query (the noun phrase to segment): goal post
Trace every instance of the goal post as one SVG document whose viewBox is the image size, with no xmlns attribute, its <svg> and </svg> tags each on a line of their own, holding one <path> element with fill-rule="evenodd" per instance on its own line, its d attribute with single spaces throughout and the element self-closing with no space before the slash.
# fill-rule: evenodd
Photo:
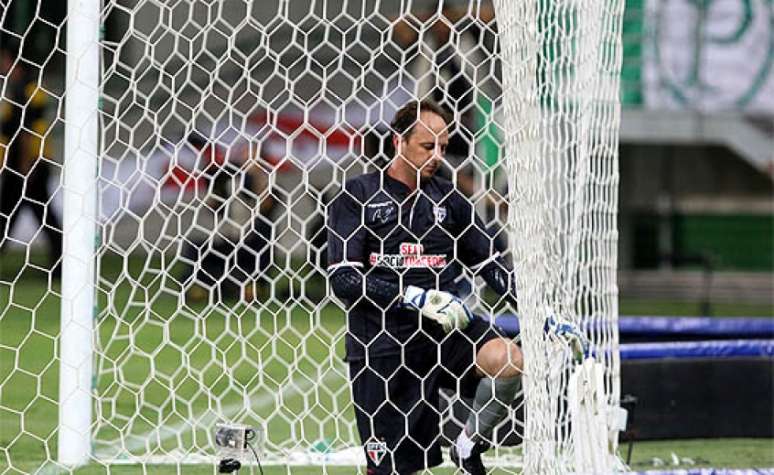
<svg viewBox="0 0 774 475">
<path fill-rule="evenodd" d="M 0 217 L 17 225 L 7 230 L 2 252 L 9 257 L 0 277 L 0 350 L 0 419 L 16 430 L 0 453 L 0 460 L 16 470 L 101 465 L 212 464 L 217 457 L 213 429 L 224 422 L 255 429 L 261 463 L 286 467 L 364 465 L 344 355 L 347 309 L 332 293 L 326 272 L 325 214 L 347 179 L 379 168 L 392 158 L 390 122 L 395 111 L 409 100 L 433 98 L 453 113 L 447 177 L 463 189 L 493 235 L 506 236 L 515 271 L 524 364 L 523 389 L 485 462 L 508 473 L 565 473 L 616 468 L 617 434 L 610 420 L 620 401 L 617 319 L 617 170 L 622 1 L 556 0 L 381 0 L 249 1 L 80 0 L 68 2 L 67 15 L 58 22 L 31 8 L 29 24 L 0 23 L 0 33 L 18 44 L 3 83 L 1 100 L 19 114 L 20 125 L 3 139 L 2 187 L 21 176 L 28 188 L 41 188 L 38 170 L 48 169 L 44 194 L 27 201 L 62 219 L 61 282 L 53 269 L 37 262 L 47 243 L 38 238 L 53 224 L 15 218 L 15 210 Z M 564 346 L 545 333 L 549 315 L 575 323 L 589 339 L 594 362 L 575 365 Z M 516 310 L 491 301 L 482 282 L 467 274 L 473 311 L 491 317 Z M 57 37 L 50 52 L 27 59 L 25 46 L 44 33 Z M 29 134 L 47 144 L 24 160 L 12 145 Z M 48 98 L 44 130 L 24 121 L 36 115 L 34 93 Z M 579 447 L 575 434 L 585 423 L 603 441 Z M 442 419 L 459 431 L 454 407 Z M 38 361 L 49 350 L 53 365 Z"/>
<path fill-rule="evenodd" d="M 595 454 L 596 460 L 585 460 L 571 433 L 579 430 L 566 404 L 579 404 L 577 400 L 566 402 L 568 381 L 574 380 L 564 371 L 551 366 L 551 351 L 543 331 L 547 307 L 585 328 L 592 340 L 604 383 L 604 395 L 587 395 L 589 404 L 595 398 L 605 398 L 604 419 L 617 413 L 620 395 L 617 325 L 617 240 L 618 132 L 620 124 L 619 87 L 623 2 L 558 2 L 540 0 L 529 2 L 496 1 L 502 58 L 504 124 L 511 208 L 509 219 L 517 268 L 522 343 L 525 355 L 525 400 L 524 469 L 526 473 L 581 472 L 606 473 L 616 468 L 617 431 L 610 431 L 610 439 L 596 448 L 610 454 Z M 600 383 L 586 381 L 588 388 Z"/>
<path fill-rule="evenodd" d="M 99 154 L 98 107 L 100 84 L 99 38 L 100 24 L 100 1 L 68 1 L 67 54 L 66 72 L 64 164 L 62 185 L 63 201 L 63 251 L 62 256 L 60 357 L 59 368 L 59 407 L 58 462 L 68 466 L 77 466 L 88 462 L 91 448 L 94 343 L 95 267 L 95 247 L 97 240 L 97 175 Z"/>
</svg>

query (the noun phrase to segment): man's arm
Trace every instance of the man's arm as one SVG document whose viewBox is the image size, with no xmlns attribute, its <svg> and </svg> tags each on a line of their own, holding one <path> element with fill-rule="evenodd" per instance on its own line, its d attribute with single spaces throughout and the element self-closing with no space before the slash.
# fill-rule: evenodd
<svg viewBox="0 0 774 475">
<path fill-rule="evenodd" d="M 457 253 L 459 259 L 477 275 L 482 277 L 489 287 L 502 296 L 506 296 L 515 300 L 515 277 L 511 266 L 505 259 L 505 243 L 489 234 L 483 222 L 476 212 L 470 201 L 458 193 L 454 207 L 460 214 L 458 218 L 461 224 L 462 233 L 459 238 Z"/>
<path fill-rule="evenodd" d="M 332 270 L 329 268 L 329 278 L 334 294 L 341 299 L 351 303 L 355 303 L 364 296 L 369 300 L 381 308 L 386 309 L 390 307 L 396 303 L 400 295 L 400 287 L 395 283 L 391 282 L 371 276 L 366 276 L 354 266 L 346 265 Z"/>
<path fill-rule="evenodd" d="M 347 182 L 337 197 L 332 201 L 327 210 L 328 252 L 328 270 L 331 287 L 335 295 L 350 304 L 356 303 L 364 296 L 375 304 L 385 309 L 396 303 L 401 293 L 398 283 L 382 279 L 363 273 L 366 252 L 365 247 L 367 232 L 365 228 L 362 198 L 363 194 L 358 182 Z"/>
</svg>

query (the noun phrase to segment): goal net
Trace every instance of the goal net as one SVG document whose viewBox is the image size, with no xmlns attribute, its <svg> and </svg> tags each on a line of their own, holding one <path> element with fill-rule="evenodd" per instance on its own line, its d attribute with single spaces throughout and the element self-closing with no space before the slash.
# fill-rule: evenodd
<svg viewBox="0 0 774 475">
<path fill-rule="evenodd" d="M 519 323 L 524 362 L 523 388 L 485 460 L 509 473 L 561 473 L 613 466 L 617 435 L 607 413 L 620 402 L 617 336 L 616 235 L 621 1 L 398 0 L 226 1 L 84 0 L 57 8 L 46 2 L 11 1 L 0 17 L 1 206 L 0 329 L 0 467 L 23 473 L 44 469 L 68 471 L 79 465 L 211 464 L 218 461 L 213 429 L 222 422 L 255 427 L 254 446 L 263 464 L 286 468 L 366 464 L 357 431 L 344 348 L 347 306 L 333 296 L 327 275 L 325 212 L 347 179 L 382 167 L 392 159 L 390 122 L 396 110 L 410 100 L 432 98 L 453 113 L 446 174 L 470 200 L 495 241 L 506 242 L 516 275 L 518 309 L 490 294 L 483 282 L 465 275 L 466 301 L 477 314 Z M 579 375 L 566 347 L 544 332 L 546 318 L 553 315 L 577 324 L 589 339 L 596 368 Z M 446 393 L 441 434 L 451 440 L 464 422 L 455 395 Z M 575 437 L 580 427 L 593 429 L 596 446 Z"/>
</svg>

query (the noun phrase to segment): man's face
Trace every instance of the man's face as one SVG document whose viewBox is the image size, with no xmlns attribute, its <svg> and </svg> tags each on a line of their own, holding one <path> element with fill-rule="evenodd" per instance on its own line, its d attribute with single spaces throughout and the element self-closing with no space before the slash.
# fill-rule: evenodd
<svg viewBox="0 0 774 475">
<path fill-rule="evenodd" d="M 446 123 L 440 115 L 425 111 L 420 114 L 419 120 L 415 125 L 411 134 L 406 138 L 398 136 L 394 136 L 394 143 L 399 160 L 403 160 L 415 171 L 419 171 L 420 180 L 426 180 L 433 176 L 440 166 L 445 154 L 449 141 Z"/>
</svg>

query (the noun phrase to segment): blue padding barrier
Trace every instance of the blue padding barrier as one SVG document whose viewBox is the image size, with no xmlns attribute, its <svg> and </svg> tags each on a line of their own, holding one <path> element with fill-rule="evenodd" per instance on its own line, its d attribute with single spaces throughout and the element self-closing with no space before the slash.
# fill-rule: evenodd
<svg viewBox="0 0 774 475">
<path fill-rule="evenodd" d="M 741 336 L 774 336 L 774 319 L 766 318 L 661 317 L 660 317 L 620 317 L 620 335 L 651 335 L 655 336 L 672 335 L 677 336 L 681 335 L 718 336 L 726 335 Z M 639 343 L 620 344 L 620 355 L 622 360 L 678 358 L 751 357 L 774 357 L 774 339 L 759 339 L 758 339 Z M 502 315 L 495 320 L 497 324 L 507 335 L 514 336 L 519 332 L 518 319 L 513 315 Z"/>
<path fill-rule="evenodd" d="M 620 355 L 622 360 L 656 359 L 669 358 L 705 358 L 728 357 L 774 357 L 774 340 L 719 340 L 715 341 L 669 342 L 620 344 Z"/>
<path fill-rule="evenodd" d="M 621 360 L 636 360 L 662 358 L 725 358 L 737 356 L 763 356 L 774 357 L 774 340 L 719 340 L 715 341 L 695 341 L 648 343 L 629 343 L 621 345 Z"/>
<path fill-rule="evenodd" d="M 701 335 L 712 336 L 733 335 L 751 337 L 774 337 L 774 318 L 761 317 L 666 317 L 644 316 L 621 316 L 619 320 L 619 330 L 621 334 L 646 336 L 679 335 Z"/>
<path fill-rule="evenodd" d="M 645 316 L 620 316 L 619 321 L 619 333 L 623 336 L 629 335 L 642 337 L 651 336 L 655 337 L 672 335 L 697 336 L 723 336 L 769 338 L 774 338 L 774 318 L 766 317 L 667 317 Z M 511 314 L 504 314 L 496 318 L 497 325 L 510 335 L 516 335 L 519 331 L 519 325 L 518 318 Z"/>
</svg>

